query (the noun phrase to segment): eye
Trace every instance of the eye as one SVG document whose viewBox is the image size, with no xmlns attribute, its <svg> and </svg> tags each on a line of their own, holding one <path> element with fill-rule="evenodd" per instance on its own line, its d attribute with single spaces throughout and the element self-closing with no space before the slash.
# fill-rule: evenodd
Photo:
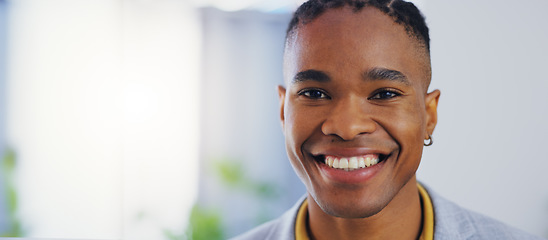
<svg viewBox="0 0 548 240">
<path fill-rule="evenodd" d="M 304 96 L 310 99 L 330 99 L 330 98 L 323 90 L 315 89 L 305 89 L 298 92 L 299 97 L 300 96 Z"/>
<path fill-rule="evenodd" d="M 402 95 L 401 93 L 395 90 L 386 89 L 382 89 L 378 91 L 371 97 L 368 99 L 379 100 L 386 100 L 394 98 Z"/>
</svg>

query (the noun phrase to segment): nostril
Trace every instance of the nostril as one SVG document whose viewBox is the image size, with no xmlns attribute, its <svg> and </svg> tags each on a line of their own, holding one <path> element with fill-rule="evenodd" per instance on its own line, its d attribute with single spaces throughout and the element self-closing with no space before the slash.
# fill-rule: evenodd
<svg viewBox="0 0 548 240">
<path fill-rule="evenodd" d="M 351 120 L 353 121 L 343 120 L 337 121 L 333 120 L 324 122 L 321 128 L 322 133 L 327 136 L 335 136 L 340 139 L 345 141 L 349 141 L 354 139 L 358 136 L 364 134 L 370 134 L 376 130 L 376 124 L 373 120 L 367 119 L 360 120 Z M 337 139 L 331 139 L 332 142 Z"/>
<path fill-rule="evenodd" d="M 348 141 L 352 140 L 360 134 L 365 134 L 374 132 L 377 128 L 377 124 L 370 114 L 351 106 L 354 103 L 345 104 L 339 103 L 337 107 L 331 110 L 321 126 L 321 130 L 325 136 L 333 135 L 337 136 L 343 140 Z"/>
</svg>

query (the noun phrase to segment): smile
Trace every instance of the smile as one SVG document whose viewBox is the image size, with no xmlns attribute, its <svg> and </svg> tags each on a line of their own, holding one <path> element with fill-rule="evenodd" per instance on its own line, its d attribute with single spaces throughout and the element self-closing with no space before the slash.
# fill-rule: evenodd
<svg viewBox="0 0 548 240">
<path fill-rule="evenodd" d="M 379 163 L 384 157 L 378 154 L 365 154 L 367 155 L 359 156 L 347 157 L 325 156 L 324 163 L 328 166 L 335 169 L 339 169 L 347 171 L 351 171 L 359 169 L 373 166 Z"/>
</svg>

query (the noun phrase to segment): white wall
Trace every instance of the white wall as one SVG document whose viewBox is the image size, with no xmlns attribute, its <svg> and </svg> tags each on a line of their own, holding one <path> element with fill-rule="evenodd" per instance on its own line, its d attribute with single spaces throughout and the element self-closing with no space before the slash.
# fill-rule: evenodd
<svg viewBox="0 0 548 240">
<path fill-rule="evenodd" d="M 7 142 L 17 153 L 17 185 L 19 193 L 19 214 L 28 237 L 80 239 L 163 239 L 167 230 L 179 235 L 184 230 L 190 208 L 197 195 L 198 115 L 199 33 L 196 12 L 183 1 L 121 1 L 103 0 L 83 1 L 61 0 L 20 0 L 9 2 L 9 47 L 7 80 L 8 84 Z"/>
<path fill-rule="evenodd" d="M 519 1 L 485 1 L 463 0 L 459 1 L 427 1 L 424 10 L 431 32 L 433 76 L 431 89 L 438 88 L 442 93 L 439 106 L 439 123 L 434 135 L 434 146 L 426 148 L 418 176 L 421 180 L 446 197 L 466 207 L 493 217 L 537 235 L 548 236 L 548 160 L 545 147 L 548 130 L 548 76 L 545 72 L 548 67 L 548 29 L 545 11 L 548 7 L 548 2 L 535 0 Z"/>
</svg>

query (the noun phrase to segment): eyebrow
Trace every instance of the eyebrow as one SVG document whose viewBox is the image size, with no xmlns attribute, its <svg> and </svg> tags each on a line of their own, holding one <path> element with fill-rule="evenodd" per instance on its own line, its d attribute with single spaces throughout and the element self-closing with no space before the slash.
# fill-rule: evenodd
<svg viewBox="0 0 548 240">
<path fill-rule="evenodd" d="M 298 83 L 307 81 L 328 82 L 331 80 L 331 79 L 327 73 L 321 71 L 310 69 L 312 70 L 307 70 L 297 73 L 293 79 L 292 83 Z"/>
<path fill-rule="evenodd" d="M 400 82 L 406 85 L 410 85 L 408 78 L 404 74 L 399 71 L 380 67 L 376 67 L 364 72 L 362 76 L 364 80 L 369 81 L 385 80 L 396 81 Z M 326 73 L 322 71 L 310 69 L 297 73 L 293 79 L 292 83 L 297 83 L 309 81 L 323 82 L 327 82 L 331 81 L 331 77 Z"/>
<path fill-rule="evenodd" d="M 378 68 L 373 68 L 367 71 L 363 74 L 363 78 L 369 80 L 386 80 L 397 81 L 403 83 L 407 85 L 411 85 L 408 79 L 404 74 L 399 71 L 390 69 L 377 67 Z"/>
</svg>

